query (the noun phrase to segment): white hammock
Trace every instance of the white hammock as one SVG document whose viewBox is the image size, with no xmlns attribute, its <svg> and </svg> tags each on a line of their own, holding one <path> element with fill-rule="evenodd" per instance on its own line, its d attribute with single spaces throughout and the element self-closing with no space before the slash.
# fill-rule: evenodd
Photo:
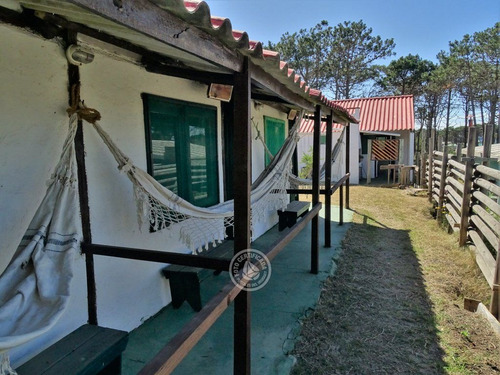
<svg viewBox="0 0 500 375">
<path fill-rule="evenodd" d="M 151 225 L 154 230 L 160 230 L 179 223 L 180 230 L 180 241 L 193 251 L 201 251 L 211 243 L 220 242 L 226 238 L 226 228 L 234 225 L 234 201 L 228 201 L 206 208 L 194 206 L 163 186 L 145 171 L 134 165 L 126 155 L 121 151 L 96 121 L 94 127 L 118 163 L 118 169 L 125 173 L 133 184 L 137 210 L 138 220 L 141 227 L 145 224 Z M 266 216 L 269 211 L 285 208 L 288 201 L 288 196 L 286 192 L 289 182 L 292 158 L 297 142 L 296 132 L 298 125 L 297 121 L 285 143 L 271 163 L 252 186 L 251 196 L 252 222 Z"/>
<path fill-rule="evenodd" d="M 77 222 L 79 215 L 77 189 L 75 185 L 77 180 L 75 152 L 73 139 L 76 132 L 77 124 L 76 115 L 71 118 L 69 133 L 65 142 L 60 160 L 51 179 L 47 192 L 9 265 L 0 277 L 0 352 L 2 359 L 0 374 L 16 374 L 10 367 L 7 351 L 25 343 L 48 331 L 61 316 L 68 302 L 70 282 L 72 278 L 73 260 L 81 239 L 80 231 Z"/>
</svg>

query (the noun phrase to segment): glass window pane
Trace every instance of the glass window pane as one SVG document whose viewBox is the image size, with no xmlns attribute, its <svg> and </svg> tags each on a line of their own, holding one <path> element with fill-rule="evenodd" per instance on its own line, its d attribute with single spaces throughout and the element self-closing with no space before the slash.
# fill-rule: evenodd
<svg viewBox="0 0 500 375">
<path fill-rule="evenodd" d="M 285 140 L 285 121 L 268 117 L 264 117 L 265 127 L 265 142 L 267 147 L 274 157 L 277 153 L 283 144 Z M 265 161 L 267 166 L 271 160 L 266 151 L 266 157 Z"/>
</svg>

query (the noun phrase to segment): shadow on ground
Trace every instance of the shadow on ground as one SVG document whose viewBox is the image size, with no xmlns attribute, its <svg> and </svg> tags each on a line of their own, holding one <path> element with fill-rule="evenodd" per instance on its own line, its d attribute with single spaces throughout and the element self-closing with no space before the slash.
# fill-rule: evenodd
<svg viewBox="0 0 500 375">
<path fill-rule="evenodd" d="M 425 289 L 421 268 L 412 247 L 409 231 L 392 229 L 365 216 L 362 224 L 352 224 L 343 242 L 342 251 L 335 274 L 326 281 L 317 307 L 303 323 L 300 340 L 292 353 L 299 359 L 291 374 L 444 374 L 444 354 L 440 347 L 432 306 Z"/>
</svg>

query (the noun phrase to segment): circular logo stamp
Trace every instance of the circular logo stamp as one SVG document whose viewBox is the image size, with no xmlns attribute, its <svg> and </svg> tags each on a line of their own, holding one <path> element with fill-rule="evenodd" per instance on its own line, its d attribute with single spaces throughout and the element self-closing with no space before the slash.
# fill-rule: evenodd
<svg viewBox="0 0 500 375">
<path fill-rule="evenodd" d="M 270 279 L 271 273 L 271 263 L 264 253 L 258 250 L 252 249 L 246 249 L 237 253 L 232 259 L 230 263 L 230 276 L 233 283 L 241 289 L 247 291 L 255 291 L 264 287 Z"/>
</svg>

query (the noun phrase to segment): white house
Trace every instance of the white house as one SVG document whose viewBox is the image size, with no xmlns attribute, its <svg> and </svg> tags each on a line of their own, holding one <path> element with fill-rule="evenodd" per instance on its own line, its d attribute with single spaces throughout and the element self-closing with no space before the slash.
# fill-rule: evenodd
<svg viewBox="0 0 500 375">
<path fill-rule="evenodd" d="M 336 121 L 355 121 L 347 112 L 334 106 L 321 95 L 310 95 L 304 82 L 273 52 L 263 50 L 260 43 L 250 41 L 245 33 L 234 31 L 229 20 L 212 17 L 206 3 L 174 1 L 159 7 L 155 1 L 139 0 L 132 2 L 98 2 L 91 0 L 0 0 L 0 76 L 2 81 L 0 107 L 0 236 L 3 244 L 0 256 L 0 273 L 7 267 L 46 192 L 46 183 L 59 159 L 68 128 L 68 109 L 72 84 L 80 82 L 80 96 L 86 105 L 99 111 L 102 117 L 99 122 L 110 138 L 136 166 L 147 171 L 162 184 L 195 206 L 208 207 L 233 198 L 233 165 L 240 161 L 232 159 L 235 122 L 234 95 L 242 95 L 233 75 L 243 70 L 242 62 L 249 61 L 251 74 L 251 116 L 257 128 L 252 127 L 251 160 L 252 181 L 258 177 L 268 163 L 262 143 L 255 139 L 258 131 L 265 135 L 265 141 L 273 152 L 282 144 L 293 120 L 289 120 L 291 110 L 313 111 L 318 105 L 335 116 Z M 83 241 L 115 246 L 184 253 L 189 251 L 175 230 L 141 230 L 137 220 L 137 206 L 125 166 L 120 171 L 114 158 L 91 124 L 83 121 L 83 138 L 75 141 L 81 149 L 77 152 L 86 169 L 86 182 L 78 181 L 80 201 L 89 206 L 70 213 L 83 227 Z M 159 272 L 163 264 L 105 257 L 94 257 L 98 320 L 100 325 L 127 331 L 134 329 L 170 302 L 169 282 Z M 55 326 L 40 336 L 10 351 L 13 368 L 89 320 L 85 256 L 78 253 L 74 261 L 69 304 Z M 254 225 L 252 234 L 256 238 L 277 223 L 276 210 L 271 209 Z"/>
</svg>

